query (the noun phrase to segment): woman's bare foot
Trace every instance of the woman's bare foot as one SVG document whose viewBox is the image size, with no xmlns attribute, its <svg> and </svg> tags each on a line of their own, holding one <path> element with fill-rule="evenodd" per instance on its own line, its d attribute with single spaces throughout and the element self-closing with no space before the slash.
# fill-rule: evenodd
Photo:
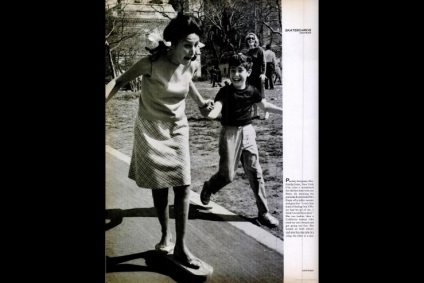
<svg viewBox="0 0 424 283">
<path fill-rule="evenodd" d="M 175 245 L 171 240 L 172 240 L 172 235 L 170 234 L 166 234 L 168 235 L 163 235 L 159 243 L 157 245 L 156 243 L 155 249 L 162 252 L 170 253 L 174 249 Z"/>
<path fill-rule="evenodd" d="M 174 258 L 182 264 L 188 267 L 196 269 L 200 268 L 201 264 L 200 260 L 193 255 L 187 248 L 179 248 L 175 247 L 174 252 Z"/>
</svg>

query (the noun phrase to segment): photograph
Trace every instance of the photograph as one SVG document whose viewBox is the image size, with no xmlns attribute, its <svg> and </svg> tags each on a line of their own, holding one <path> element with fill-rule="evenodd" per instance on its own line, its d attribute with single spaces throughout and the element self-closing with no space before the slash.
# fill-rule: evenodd
<svg viewBox="0 0 424 283">
<path fill-rule="evenodd" d="M 318 12 L 317 1 L 264 0 L 105 0 L 105 283 L 136 282 L 318 282 L 317 242 L 318 236 L 318 178 L 317 174 L 318 74 L 315 68 L 318 64 Z M 305 20 L 305 10 L 311 16 Z"/>
</svg>

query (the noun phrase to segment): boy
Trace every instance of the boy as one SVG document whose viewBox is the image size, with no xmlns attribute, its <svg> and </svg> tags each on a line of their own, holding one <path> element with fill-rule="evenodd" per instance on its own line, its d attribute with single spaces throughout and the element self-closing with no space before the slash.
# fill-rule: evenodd
<svg viewBox="0 0 424 283">
<path fill-rule="evenodd" d="M 255 102 L 262 110 L 282 115 L 282 108 L 273 105 L 267 102 L 265 98 L 262 98 L 259 91 L 254 87 L 246 83 L 247 77 L 251 74 L 252 62 L 251 58 L 240 53 L 231 57 L 229 61 L 230 75 L 231 84 L 221 88 L 215 98 L 214 107 L 206 117 L 209 119 L 216 119 L 220 113 L 222 127 L 219 140 L 219 153 L 220 157 L 219 166 L 219 171 L 204 183 L 200 196 L 202 202 L 205 206 L 209 203 L 211 194 L 215 194 L 225 186 L 233 181 L 238 165 L 239 160 L 241 160 L 244 170 L 248 178 L 250 186 L 254 193 L 258 210 L 258 221 L 263 224 L 270 227 L 278 227 L 279 221 L 270 214 L 267 204 L 264 180 L 259 162 L 259 157 L 258 148 L 256 142 L 256 133 L 252 125 L 251 111 Z"/>
</svg>

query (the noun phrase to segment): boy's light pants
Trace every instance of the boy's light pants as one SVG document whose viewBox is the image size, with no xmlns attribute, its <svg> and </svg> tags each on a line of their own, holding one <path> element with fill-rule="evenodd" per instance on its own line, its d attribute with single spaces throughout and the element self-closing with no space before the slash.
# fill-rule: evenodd
<svg viewBox="0 0 424 283">
<path fill-rule="evenodd" d="M 263 180 L 262 170 L 259 163 L 259 157 L 258 148 L 256 142 L 256 132 L 251 124 L 246 126 L 241 127 L 223 126 L 220 133 L 219 142 L 219 152 L 220 158 L 219 167 L 219 171 L 210 178 L 206 185 L 207 185 L 210 192 L 215 193 L 234 180 L 235 174 L 238 167 L 239 161 L 241 161 L 245 172 L 247 176 L 255 197 L 259 215 L 263 214 L 269 211 L 267 204 L 264 179 Z"/>
</svg>

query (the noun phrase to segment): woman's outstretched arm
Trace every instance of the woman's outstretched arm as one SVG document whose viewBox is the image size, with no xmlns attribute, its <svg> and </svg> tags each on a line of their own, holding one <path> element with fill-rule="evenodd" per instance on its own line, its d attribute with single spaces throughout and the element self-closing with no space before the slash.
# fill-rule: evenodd
<svg viewBox="0 0 424 283">
<path fill-rule="evenodd" d="M 151 70 L 151 62 L 147 57 L 143 57 L 133 65 L 125 72 L 121 75 L 116 78 L 112 79 L 107 85 L 106 83 L 105 95 L 106 103 L 117 93 L 119 89 L 120 89 L 129 82 L 142 75 L 150 74 Z"/>
</svg>

